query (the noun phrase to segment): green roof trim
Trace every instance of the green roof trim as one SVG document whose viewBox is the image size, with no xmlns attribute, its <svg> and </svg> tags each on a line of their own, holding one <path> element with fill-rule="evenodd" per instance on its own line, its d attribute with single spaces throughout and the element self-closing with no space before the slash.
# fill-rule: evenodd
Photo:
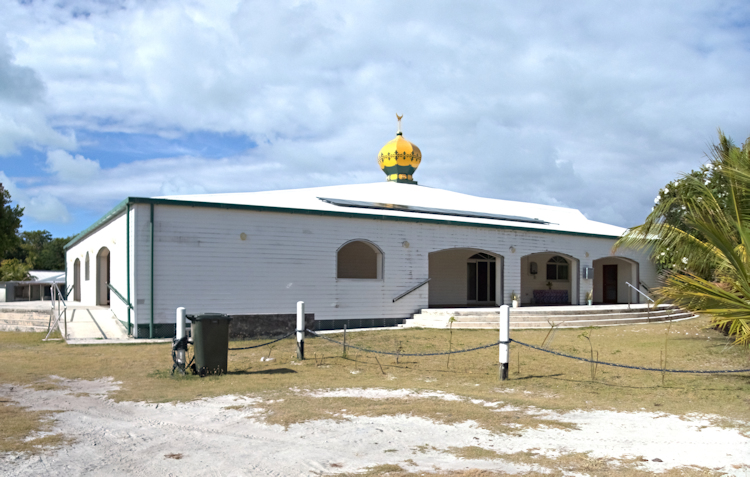
<svg viewBox="0 0 750 477">
<path fill-rule="evenodd" d="M 66 250 L 119 214 L 130 204 L 147 204 L 188 207 L 195 207 L 282 213 L 306 215 L 339 217 L 421 223 L 471 227 L 475 227 L 522 231 L 553 234 L 581 236 L 599 238 L 619 239 L 621 236 L 568 231 L 544 230 L 528 227 L 497 224 L 476 223 L 439 219 L 432 219 L 421 217 L 407 217 L 372 214 L 360 214 L 349 212 L 303 209 L 280 207 L 209 202 L 152 198 L 129 197 L 117 205 L 100 219 L 75 237 L 65 246 Z"/>
</svg>

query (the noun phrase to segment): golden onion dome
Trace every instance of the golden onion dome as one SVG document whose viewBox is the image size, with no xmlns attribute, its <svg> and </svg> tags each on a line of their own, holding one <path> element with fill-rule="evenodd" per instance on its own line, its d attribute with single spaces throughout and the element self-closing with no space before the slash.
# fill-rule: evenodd
<svg viewBox="0 0 750 477">
<path fill-rule="evenodd" d="M 381 169 L 386 175 L 388 181 L 392 181 L 404 183 L 417 184 L 413 179 L 413 174 L 416 170 L 421 162 L 422 155 L 420 149 L 415 145 L 404 138 L 401 129 L 401 120 L 403 116 L 397 116 L 398 122 L 398 130 L 396 138 L 387 143 L 380 151 L 378 155 L 378 162 Z"/>
</svg>

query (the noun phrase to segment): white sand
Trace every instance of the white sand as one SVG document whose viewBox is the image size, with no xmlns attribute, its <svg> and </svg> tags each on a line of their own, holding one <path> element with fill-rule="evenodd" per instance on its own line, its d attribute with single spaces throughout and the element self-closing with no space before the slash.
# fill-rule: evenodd
<svg viewBox="0 0 750 477">
<path fill-rule="evenodd" d="M 589 452 L 592 457 L 624 458 L 642 455 L 650 460 L 641 464 L 643 469 L 657 472 L 671 468 L 692 465 L 716 469 L 733 476 L 750 476 L 750 440 L 737 430 L 715 427 L 710 416 L 679 417 L 662 413 L 641 412 L 583 411 L 560 413 L 532 408 L 533 414 L 578 425 L 577 430 L 519 428 L 514 436 L 495 434 L 469 422 L 449 426 L 421 418 L 401 415 L 375 418 L 349 416 L 342 422 L 320 420 L 292 426 L 287 430 L 255 419 L 263 404 L 259 398 L 227 396 L 178 404 L 115 403 L 106 396 L 119 385 L 111 380 L 77 381 L 58 379 L 64 390 L 37 391 L 27 387 L 0 385 L 0 396 L 36 410 L 57 410 L 55 430 L 76 440 L 72 445 L 29 458 L 17 455 L 0 455 L 0 475 L 256 475 L 285 476 L 356 471 L 382 464 L 395 464 L 412 471 L 454 470 L 475 468 L 520 473 L 532 467 L 496 460 L 463 460 L 443 451 L 451 447 L 478 446 L 505 454 L 533 450 L 551 457 L 564 453 Z M 293 390 L 310 396 L 312 407 L 317 397 L 334 396 L 374 399 L 410 399 L 418 406 L 420 399 L 460 400 L 491 408 L 498 412 L 526 412 L 503 404 L 501 392 L 496 402 L 472 400 L 448 392 L 351 388 L 326 391 Z M 247 406 L 240 411 L 224 409 L 236 405 Z M 166 454 L 183 454 L 181 459 L 166 458 Z M 417 446 L 433 446 L 424 452 Z M 651 462 L 656 457 L 664 462 Z"/>
</svg>

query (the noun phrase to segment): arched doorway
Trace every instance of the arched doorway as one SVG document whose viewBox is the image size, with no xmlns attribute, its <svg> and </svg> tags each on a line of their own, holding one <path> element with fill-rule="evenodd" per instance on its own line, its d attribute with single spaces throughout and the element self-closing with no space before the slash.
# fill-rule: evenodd
<svg viewBox="0 0 750 477">
<path fill-rule="evenodd" d="M 503 304 L 503 257 L 483 250 L 463 248 L 436 251 L 429 254 L 428 263 L 430 281 L 428 302 L 430 307 L 442 308 L 479 307 L 494 307 Z"/>
<path fill-rule="evenodd" d="M 521 258 L 521 288 L 520 299 L 522 304 L 534 306 L 557 305 L 579 305 L 579 260 L 569 255 L 556 252 L 547 251 L 527 255 Z"/>
<path fill-rule="evenodd" d="M 593 261 L 594 272 L 593 289 L 593 297 L 594 303 L 612 304 L 639 303 L 639 294 L 633 289 L 628 286 L 628 282 L 635 287 L 639 287 L 639 263 L 623 257 L 604 257 Z"/>
<path fill-rule="evenodd" d="M 102 306 L 108 306 L 110 303 L 110 290 L 108 286 L 110 283 L 110 251 L 104 246 L 97 254 L 96 271 L 97 289 L 96 304 Z"/>
<path fill-rule="evenodd" d="M 81 302 L 81 268 L 80 259 L 76 259 L 74 263 L 73 284 L 73 301 Z"/>
</svg>

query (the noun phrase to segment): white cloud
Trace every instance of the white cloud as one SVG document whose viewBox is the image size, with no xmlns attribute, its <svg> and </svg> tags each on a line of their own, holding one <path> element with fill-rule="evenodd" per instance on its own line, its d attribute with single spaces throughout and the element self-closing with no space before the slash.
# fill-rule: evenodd
<svg viewBox="0 0 750 477">
<path fill-rule="evenodd" d="M 59 198 L 52 196 L 39 195 L 29 199 L 26 205 L 25 214 L 40 222 L 65 223 L 70 221 L 71 217 L 66 207 Z"/>
<path fill-rule="evenodd" d="M 72 155 L 62 150 L 55 150 L 47 152 L 47 161 L 48 171 L 55 173 L 61 181 L 80 184 L 90 182 L 96 180 L 100 170 L 99 162 L 85 158 L 81 155 Z"/>
<path fill-rule="evenodd" d="M 87 130 L 179 136 L 186 132 L 234 133 L 250 137 L 260 146 L 240 157 L 212 160 L 199 158 L 200 150 L 179 158 L 162 158 L 114 166 L 67 154 L 59 167 L 47 160 L 56 180 L 34 186 L 75 207 L 89 207 L 72 192 L 74 179 L 87 177 L 88 199 L 98 204 L 127 196 L 304 186 L 383 179 L 373 159 L 380 147 L 394 135 L 394 112 L 405 113 L 404 134 L 423 149 L 424 159 L 416 178 L 420 183 L 475 194 L 577 207 L 593 219 L 633 226 L 651 209 L 654 192 L 679 173 L 697 167 L 717 125 L 741 140 L 749 134 L 750 112 L 737 106 L 750 103 L 747 79 L 750 68 L 749 6 L 744 2 L 566 2 L 461 4 L 448 2 L 360 2 L 344 5 L 331 1 L 172 1 L 104 3 L 95 1 L 6 3 L 0 25 L 7 33 L 8 53 L 0 59 L 10 78 L 29 79 L 12 109 L 0 109 L 0 154 L 15 150 L 20 143 L 74 151 L 55 130 Z"/>
<path fill-rule="evenodd" d="M 170 195 L 179 195 L 198 194 L 205 193 L 206 189 L 201 185 L 193 183 L 192 184 L 187 182 L 181 178 L 175 178 L 163 182 L 159 189 L 159 195 L 165 196 Z"/>
<path fill-rule="evenodd" d="M 23 216 L 31 218 L 41 222 L 60 223 L 66 223 L 70 221 L 71 217 L 65 205 L 59 198 L 42 190 L 25 188 L 20 187 L 2 171 L 0 171 L 0 183 L 11 193 L 11 201 L 21 206 L 24 210 Z"/>
<path fill-rule="evenodd" d="M 39 147 L 50 146 L 75 147 L 75 138 L 74 134 L 63 135 L 49 126 L 45 115 L 43 98 L 45 90 L 44 85 L 37 73 L 33 69 L 15 64 L 10 50 L 7 44 L 0 37 L 0 156 L 18 153 L 21 146 L 32 146 Z"/>
</svg>

